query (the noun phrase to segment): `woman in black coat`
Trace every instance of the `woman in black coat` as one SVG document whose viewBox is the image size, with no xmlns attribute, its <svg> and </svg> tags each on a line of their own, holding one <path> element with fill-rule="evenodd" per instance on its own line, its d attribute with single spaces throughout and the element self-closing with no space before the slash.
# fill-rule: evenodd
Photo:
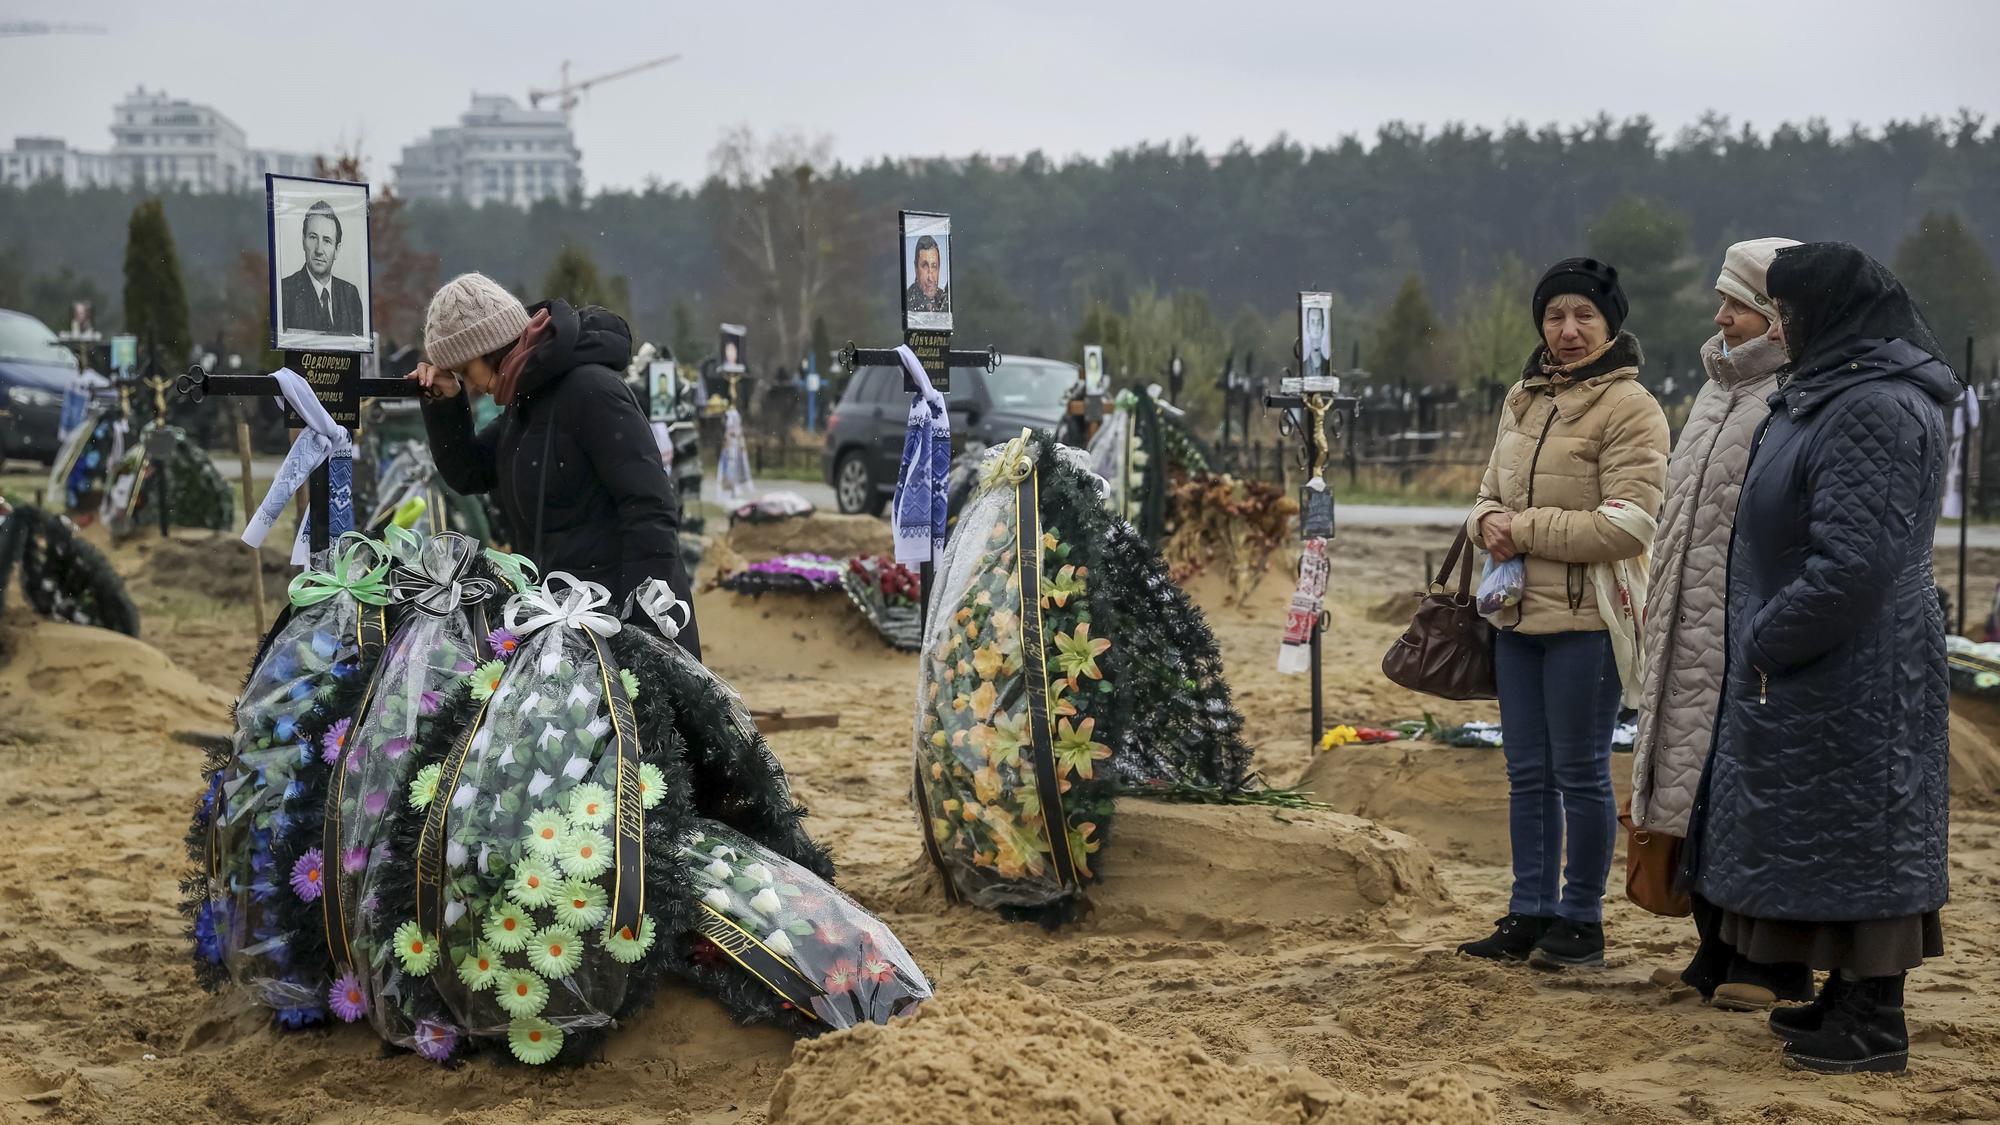
<svg viewBox="0 0 2000 1125">
<path fill-rule="evenodd" d="M 1948 672 L 1931 556 L 1948 442 L 1944 411 L 1962 389 L 1909 295 L 1889 271 L 1847 243 L 1818 243 L 1781 249 L 1767 276 L 1789 362 L 1742 487 L 1730 561 L 1725 682 L 1715 744 L 1698 796 L 1687 861 L 1695 895 L 1719 915 L 1719 937 L 1734 953 L 1765 963 L 1800 961 L 1831 973 L 1814 1004 L 1773 1013 L 1788 1065 L 1832 1073 L 1903 1070 L 1908 1056 L 1902 985 L 1906 971 L 1942 951 L 1938 911 L 1947 899 L 1947 775 Z"/>
<path fill-rule="evenodd" d="M 647 579 L 663 578 L 689 608 L 677 640 L 692 656 L 701 656 L 689 584 L 678 549 L 678 493 L 663 464 L 645 412 L 622 376 L 632 354 L 631 335 L 623 319 L 603 308 L 548 301 L 529 308 L 482 274 L 465 274 L 449 283 L 434 297 L 426 319 L 426 362 L 411 375 L 427 388 L 423 414 L 433 456 L 445 481 L 457 492 L 494 494 L 516 542 L 511 545 L 534 561 L 544 574 L 560 570 L 607 587 L 618 606 Z M 497 420 L 475 433 L 462 386 L 493 395 L 504 411 Z"/>
</svg>

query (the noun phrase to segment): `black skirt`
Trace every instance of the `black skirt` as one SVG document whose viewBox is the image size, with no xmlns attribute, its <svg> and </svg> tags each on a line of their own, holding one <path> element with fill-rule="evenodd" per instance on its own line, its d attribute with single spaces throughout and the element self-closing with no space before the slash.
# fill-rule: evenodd
<svg viewBox="0 0 2000 1125">
<path fill-rule="evenodd" d="M 1943 956 L 1943 940 L 1939 913 L 1935 911 L 1887 919 L 1839 922 L 1809 922 L 1763 919 L 1721 910 L 1717 937 L 1737 954 L 1762 964 L 1803 963 L 1816 970 L 1841 970 L 1860 977 L 1890 977 L 1919 966 L 1925 959 Z"/>
</svg>

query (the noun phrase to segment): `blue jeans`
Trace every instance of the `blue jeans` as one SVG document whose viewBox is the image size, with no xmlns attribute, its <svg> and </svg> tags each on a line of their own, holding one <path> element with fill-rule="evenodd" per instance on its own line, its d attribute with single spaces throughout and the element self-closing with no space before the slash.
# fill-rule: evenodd
<svg viewBox="0 0 2000 1125">
<path fill-rule="evenodd" d="M 1611 739 L 1620 705 L 1620 682 L 1608 633 L 1576 632 L 1531 636 L 1502 631 L 1495 634 L 1495 673 L 1502 719 L 1505 762 L 1510 790 L 1509 813 L 1514 881 L 1509 912 L 1597 923 L 1613 858 L 1616 814 L 1610 771 Z"/>
</svg>

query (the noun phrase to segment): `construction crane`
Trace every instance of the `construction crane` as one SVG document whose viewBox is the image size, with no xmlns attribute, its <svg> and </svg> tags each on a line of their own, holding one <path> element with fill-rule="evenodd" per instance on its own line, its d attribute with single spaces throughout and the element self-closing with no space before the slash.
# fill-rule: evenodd
<svg viewBox="0 0 2000 1125">
<path fill-rule="evenodd" d="M 556 98 L 560 109 L 566 114 L 579 104 L 579 95 L 596 85 L 677 61 L 682 55 L 673 54 L 653 59 L 605 74 L 573 83 L 569 78 L 571 63 L 565 59 L 560 66 L 561 84 L 553 90 L 530 90 L 528 96 L 531 106 L 537 109 L 544 98 Z"/>
<path fill-rule="evenodd" d="M 9 21 L 0 23 L 0 37 L 18 37 L 63 34 L 106 34 L 106 29 L 100 25 L 36 21 Z"/>
</svg>

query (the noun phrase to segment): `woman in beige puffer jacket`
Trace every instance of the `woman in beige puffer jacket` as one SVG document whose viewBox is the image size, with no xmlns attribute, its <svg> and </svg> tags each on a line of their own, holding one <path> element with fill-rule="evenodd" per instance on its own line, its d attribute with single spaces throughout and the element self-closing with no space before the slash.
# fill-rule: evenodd
<svg viewBox="0 0 2000 1125">
<path fill-rule="evenodd" d="M 1602 900 L 1615 848 L 1616 811 L 1611 782 L 1611 736 L 1623 694 L 1637 687 L 1637 612 L 1643 608 L 1644 556 L 1660 505 L 1670 433 L 1661 408 L 1637 378 L 1641 356 L 1637 338 L 1620 330 L 1628 308 L 1614 268 L 1593 259 L 1573 258 L 1553 265 L 1538 284 L 1530 306 L 1543 340 L 1503 407 L 1496 441 L 1467 530 L 1498 564 L 1522 556 L 1525 592 L 1517 608 L 1497 613 L 1494 656 L 1508 785 L 1513 884 L 1508 911 L 1491 936 L 1459 946 L 1466 955 L 1554 969 L 1603 964 Z"/>
<path fill-rule="evenodd" d="M 1780 248 L 1799 244 L 1783 237 L 1735 243 L 1728 251 L 1715 287 L 1722 300 L 1714 319 L 1719 331 L 1701 350 L 1708 380 L 1701 388 L 1669 462 L 1665 505 L 1653 547 L 1644 641 L 1647 654 L 1634 750 L 1631 817 L 1635 830 L 1684 839 L 1701 776 L 1711 748 L 1724 671 L 1728 566 L 1739 492 L 1787 354 L 1782 343 L 1768 336 L 1774 308 L 1765 290 L 1766 272 Z M 1804 965 L 1761 965 L 1733 955 L 1707 939 L 1709 926 L 1698 910 L 1697 926 L 1705 938 L 1702 949 L 1679 977 L 1725 1010 L 1762 1010 L 1780 999 L 1811 999 L 1813 978 Z M 1655 975 L 1665 983 L 1677 974 L 1664 969 Z"/>
</svg>

